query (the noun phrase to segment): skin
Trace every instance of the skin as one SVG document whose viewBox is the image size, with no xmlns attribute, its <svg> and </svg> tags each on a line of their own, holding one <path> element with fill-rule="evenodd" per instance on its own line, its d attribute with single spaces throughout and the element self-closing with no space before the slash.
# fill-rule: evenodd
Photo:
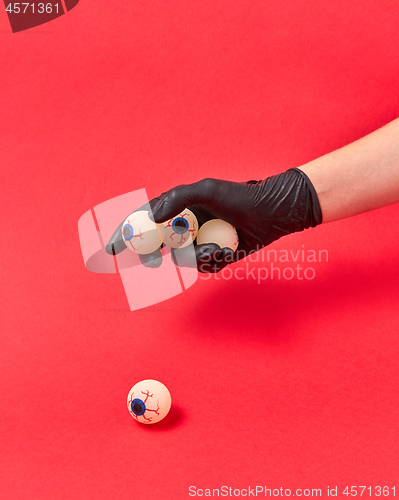
<svg viewBox="0 0 399 500">
<path fill-rule="evenodd" d="M 398 118 L 361 139 L 299 167 L 310 179 L 318 195 L 323 215 L 323 223 L 335 221 L 399 202 L 399 118 Z"/>
<path fill-rule="evenodd" d="M 372 133 L 350 144 L 299 167 L 308 177 L 316 190 L 323 216 L 323 223 L 339 220 L 399 202 L 399 118 Z M 241 221 L 243 213 L 247 215 L 254 209 L 251 221 L 254 225 L 261 220 L 264 214 L 255 212 L 259 205 L 259 199 L 255 203 L 243 185 L 212 179 L 205 179 L 190 185 L 178 186 L 156 199 L 152 200 L 156 211 L 158 206 L 158 223 L 168 220 L 188 206 L 195 205 L 200 224 L 209 219 L 210 214 L 229 221 L 229 217 L 235 216 L 231 222 L 235 226 L 235 220 Z M 197 264 L 206 265 L 217 262 L 217 266 L 203 272 L 216 272 L 232 261 L 230 249 L 221 249 L 215 243 L 195 246 Z M 122 239 L 120 225 L 105 248 L 110 255 L 117 254 L 127 248 Z M 161 249 L 151 254 L 139 257 L 146 267 L 159 267 L 162 262 Z M 247 252 L 253 247 L 247 242 L 252 240 L 256 232 L 244 223 L 242 236 L 247 229 L 247 241 L 243 237 L 239 243 Z M 208 206 L 212 207 L 213 213 L 207 212 Z M 241 202 L 235 202 L 234 196 Z"/>
</svg>

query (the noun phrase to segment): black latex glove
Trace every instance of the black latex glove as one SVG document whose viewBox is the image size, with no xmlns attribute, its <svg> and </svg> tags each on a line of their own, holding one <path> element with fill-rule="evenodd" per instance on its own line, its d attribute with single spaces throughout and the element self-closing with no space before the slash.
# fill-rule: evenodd
<svg viewBox="0 0 399 500">
<path fill-rule="evenodd" d="M 152 210 L 149 215 L 157 223 L 165 222 L 188 207 L 195 214 L 200 226 L 209 220 L 217 218 L 227 221 L 236 228 L 239 238 L 239 245 L 235 253 L 229 248 L 221 248 L 215 244 L 204 244 L 195 246 L 198 269 L 202 272 L 218 272 L 227 265 L 259 250 L 285 235 L 319 225 L 322 221 L 322 213 L 316 192 L 308 177 L 300 169 L 289 169 L 288 171 L 260 181 L 250 181 L 241 183 L 212 179 L 205 179 L 193 184 L 176 187 L 149 202 Z M 107 251 L 112 254 L 112 244 L 117 250 L 120 241 L 124 245 L 121 235 L 121 225 L 114 234 L 107 246 Z M 160 263 L 160 250 L 141 259 L 144 264 L 154 266 L 154 262 Z M 184 248 L 173 251 L 180 265 L 184 264 Z"/>
</svg>

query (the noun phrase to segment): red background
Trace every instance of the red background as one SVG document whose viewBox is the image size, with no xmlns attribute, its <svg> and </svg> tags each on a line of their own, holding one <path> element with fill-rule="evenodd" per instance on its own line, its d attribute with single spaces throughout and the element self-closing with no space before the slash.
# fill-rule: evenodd
<svg viewBox="0 0 399 500">
<path fill-rule="evenodd" d="M 119 275 L 92 275 L 84 267 L 77 234 L 77 219 L 95 204 L 144 186 L 151 197 L 170 187 L 209 176 L 234 180 L 259 179 L 305 163 L 367 134 L 399 115 L 399 7 L 396 0 L 350 2 L 229 0 L 101 2 L 83 0 L 71 12 L 50 23 L 19 34 L 12 34 L 5 11 L 0 15 L 1 71 L 1 265 L 0 426 L 1 432 L 0 497 L 10 499 L 186 499 L 189 485 L 201 488 L 267 486 L 273 488 L 323 488 L 350 485 L 398 487 L 398 236 L 399 206 L 393 206 L 287 237 L 273 245 L 277 249 L 328 249 L 330 261 L 317 263 L 315 280 L 266 280 L 259 285 L 253 280 L 200 280 L 186 292 L 155 306 L 130 313 Z M 126 409 L 126 395 L 133 384 L 144 378 L 157 378 L 169 387 L 175 408 L 164 423 L 149 428 L 135 423 Z"/>
</svg>

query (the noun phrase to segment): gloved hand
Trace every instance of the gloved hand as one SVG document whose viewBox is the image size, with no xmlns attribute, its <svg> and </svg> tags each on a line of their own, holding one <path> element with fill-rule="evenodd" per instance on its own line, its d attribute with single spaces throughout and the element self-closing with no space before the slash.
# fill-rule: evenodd
<svg viewBox="0 0 399 500">
<path fill-rule="evenodd" d="M 127 247 L 123 239 L 122 234 L 122 228 L 126 219 L 129 214 L 126 215 L 126 216 L 116 229 L 113 234 L 105 248 L 107 253 L 111 255 L 116 255 L 127 249 Z M 162 263 L 162 256 L 161 247 L 153 252 L 149 254 L 139 254 L 139 258 L 142 264 L 148 267 L 154 268 L 159 267 Z M 165 193 L 164 193 L 159 197 L 155 198 L 150 201 L 136 210 L 134 212 L 141 211 L 150 211 L 153 206 L 158 202 Z"/>
<path fill-rule="evenodd" d="M 216 244 L 195 245 L 196 258 L 199 271 L 216 273 L 229 264 L 259 250 L 285 235 L 319 225 L 322 221 L 322 213 L 316 191 L 307 176 L 300 170 L 295 168 L 261 181 L 250 181 L 241 183 L 212 179 L 204 179 L 195 183 L 176 187 L 149 202 L 151 209 L 149 216 L 157 223 L 165 222 L 187 208 L 195 214 L 199 223 L 199 227 L 207 221 L 216 218 L 224 220 L 236 228 L 239 238 L 239 245 L 235 253 L 229 248 L 221 248 Z M 108 253 L 119 253 L 124 245 L 121 235 L 122 222 L 106 247 Z M 161 252 L 159 250 L 153 254 L 140 256 L 144 265 L 154 266 L 160 263 Z M 185 248 L 174 250 L 175 256 L 184 252 Z M 180 262 L 185 259 L 176 259 Z"/>
</svg>

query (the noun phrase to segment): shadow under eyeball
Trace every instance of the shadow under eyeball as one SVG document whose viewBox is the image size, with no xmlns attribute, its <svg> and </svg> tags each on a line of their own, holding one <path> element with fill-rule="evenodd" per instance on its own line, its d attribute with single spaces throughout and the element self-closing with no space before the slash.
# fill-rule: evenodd
<svg viewBox="0 0 399 500">
<path fill-rule="evenodd" d="M 165 418 L 158 422 L 153 424 L 139 424 L 140 427 L 150 432 L 162 431 L 165 430 L 175 428 L 182 425 L 187 418 L 186 414 L 182 408 L 172 402 L 170 410 Z"/>
</svg>

